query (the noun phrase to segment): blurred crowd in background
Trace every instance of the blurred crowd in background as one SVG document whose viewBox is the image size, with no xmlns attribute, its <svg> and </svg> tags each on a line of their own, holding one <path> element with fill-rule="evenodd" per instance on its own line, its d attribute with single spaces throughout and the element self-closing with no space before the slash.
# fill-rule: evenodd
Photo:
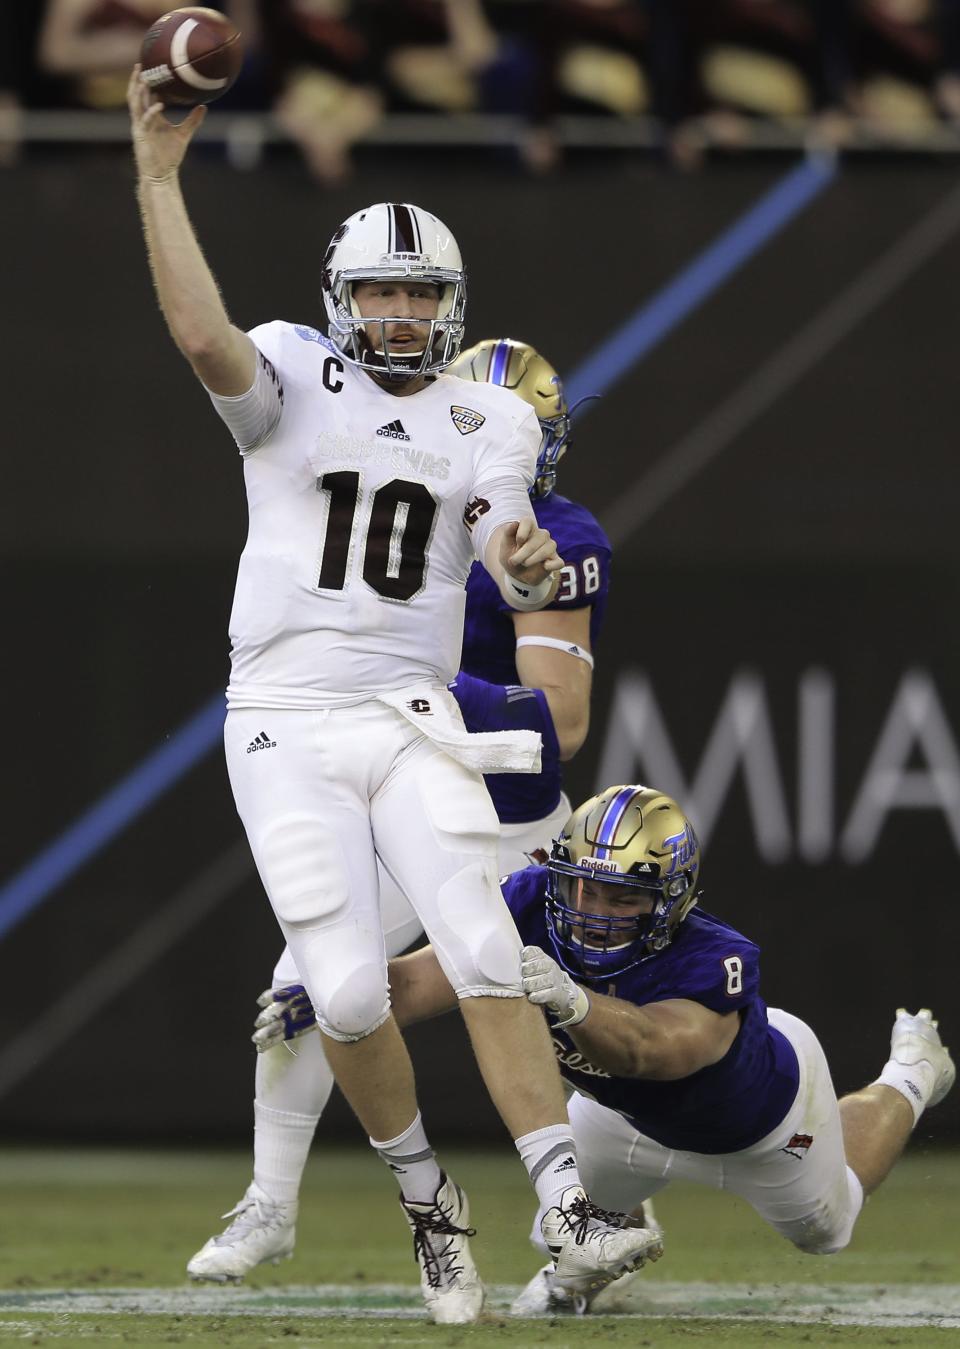
<svg viewBox="0 0 960 1349">
<path fill-rule="evenodd" d="M 439 134 L 464 115 L 499 114 L 515 118 L 517 160 L 533 172 L 549 172 L 562 159 L 565 118 L 604 119 L 613 140 L 624 123 L 649 126 L 651 141 L 675 166 L 694 169 L 709 148 L 755 145 L 762 130 L 792 129 L 839 148 L 856 140 L 919 146 L 960 132 L 960 0 L 228 0 L 219 6 L 243 29 L 247 58 L 241 79 L 220 107 L 267 114 L 299 147 L 310 170 L 321 180 L 335 182 L 349 173 L 351 148 L 398 114 L 433 114 Z M 25 112 L 38 109 L 122 109 L 127 76 L 150 22 L 172 7 L 168 0 L 2 0 L 0 7 L 0 154 L 15 156 Z"/>
</svg>

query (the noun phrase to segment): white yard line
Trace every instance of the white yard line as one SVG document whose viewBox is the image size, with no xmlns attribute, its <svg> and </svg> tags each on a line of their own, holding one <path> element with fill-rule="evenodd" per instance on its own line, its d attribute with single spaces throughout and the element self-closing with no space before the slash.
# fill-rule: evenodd
<svg viewBox="0 0 960 1349">
<path fill-rule="evenodd" d="M 637 1319 L 657 1317 L 763 1321 L 796 1324 L 905 1328 L 915 1326 L 960 1329 L 960 1284 L 836 1284 L 830 1285 L 689 1283 L 657 1281 L 623 1298 L 617 1314 Z M 251 1316 L 386 1318 L 416 1319 L 424 1316 L 418 1290 L 411 1285 L 320 1285 L 262 1289 L 219 1287 L 197 1287 L 141 1289 L 0 1291 L 0 1331 L 18 1323 L 3 1321 L 3 1314 L 104 1315 L 122 1313 L 144 1315 L 222 1315 Z M 490 1289 L 490 1309 L 503 1311 L 520 1289 L 501 1286 Z"/>
</svg>

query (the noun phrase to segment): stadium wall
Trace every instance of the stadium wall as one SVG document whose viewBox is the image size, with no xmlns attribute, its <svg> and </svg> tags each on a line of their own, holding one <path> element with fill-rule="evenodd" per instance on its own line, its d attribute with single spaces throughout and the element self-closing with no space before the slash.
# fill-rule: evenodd
<svg viewBox="0 0 960 1349">
<path fill-rule="evenodd" d="M 949 170 L 928 162 L 849 169 L 819 202 L 584 416 L 562 474 L 562 490 L 588 504 L 617 534 L 614 585 L 596 680 L 592 735 L 568 774 L 574 800 L 607 781 L 644 778 L 682 797 L 705 837 L 704 902 L 762 944 L 767 998 L 809 1019 L 826 1045 L 840 1090 L 866 1082 L 882 1065 L 894 1006 L 930 1003 L 948 1026 L 960 1024 L 953 954 L 960 944 L 956 888 L 960 825 L 960 658 L 951 625 L 957 602 L 954 310 L 944 281 L 960 258 L 953 234 L 873 308 L 853 310 L 846 330 L 724 441 L 724 402 L 739 390 L 743 409 L 772 358 L 837 310 L 950 194 Z M 226 617 L 245 520 L 240 470 L 229 442 L 165 336 L 150 293 L 125 161 L 105 152 L 38 158 L 8 174 L 0 241 L 11 266 L 3 326 L 8 490 L 0 496 L 0 584 L 3 596 L 6 785 L 0 880 L 13 874 L 224 685 L 227 670 Z M 240 830 L 217 751 L 0 940 L 5 995 L 0 1013 L 0 1132 L 9 1137 L 239 1139 L 250 1122 L 252 1000 L 270 978 L 277 932 L 255 879 L 234 857 Z M 315 278 L 328 233 L 340 217 L 378 196 L 419 200 L 449 219 L 471 264 L 470 339 L 506 333 L 531 339 L 567 373 L 784 171 L 781 162 L 721 166 L 689 181 L 625 162 L 574 166 L 563 178 L 535 184 L 493 158 L 467 174 L 438 159 L 407 173 L 390 159 L 322 198 L 282 156 L 248 179 L 209 157 L 190 166 L 186 193 L 237 322 L 318 318 Z M 426 1107 L 438 1131 L 497 1134 L 456 1021 L 412 1033 Z M 680 463 L 692 435 L 710 451 L 693 477 L 656 478 L 656 468 Z M 958 1136 L 960 1101 L 925 1118 L 923 1131 L 944 1140 Z M 341 1105 L 332 1125 L 352 1128 Z"/>
</svg>

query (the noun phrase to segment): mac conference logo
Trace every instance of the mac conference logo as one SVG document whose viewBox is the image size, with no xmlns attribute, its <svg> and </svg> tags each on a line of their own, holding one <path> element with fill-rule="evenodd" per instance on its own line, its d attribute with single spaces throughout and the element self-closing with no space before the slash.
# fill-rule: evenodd
<svg viewBox="0 0 960 1349">
<path fill-rule="evenodd" d="M 450 411 L 451 418 L 456 428 L 461 435 L 467 435 L 479 429 L 486 420 L 485 416 L 471 409 L 451 404 Z"/>
</svg>

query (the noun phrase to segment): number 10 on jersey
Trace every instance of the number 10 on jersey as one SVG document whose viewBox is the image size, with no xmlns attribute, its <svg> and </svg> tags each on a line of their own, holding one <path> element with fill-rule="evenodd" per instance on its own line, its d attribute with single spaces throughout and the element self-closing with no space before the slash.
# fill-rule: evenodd
<svg viewBox="0 0 960 1349">
<path fill-rule="evenodd" d="M 362 556 L 361 577 L 382 599 L 408 603 L 421 592 L 425 584 L 428 553 L 440 504 L 424 484 L 395 478 L 373 491 L 369 513 L 363 510 L 364 496 L 362 473 L 354 471 L 336 471 L 318 476 L 315 490 L 327 497 L 328 508 L 320 553 L 321 561 L 317 582 L 317 590 L 342 591 L 348 583 L 348 568 L 357 548 Z M 365 538 L 363 523 L 366 518 Z"/>
</svg>

